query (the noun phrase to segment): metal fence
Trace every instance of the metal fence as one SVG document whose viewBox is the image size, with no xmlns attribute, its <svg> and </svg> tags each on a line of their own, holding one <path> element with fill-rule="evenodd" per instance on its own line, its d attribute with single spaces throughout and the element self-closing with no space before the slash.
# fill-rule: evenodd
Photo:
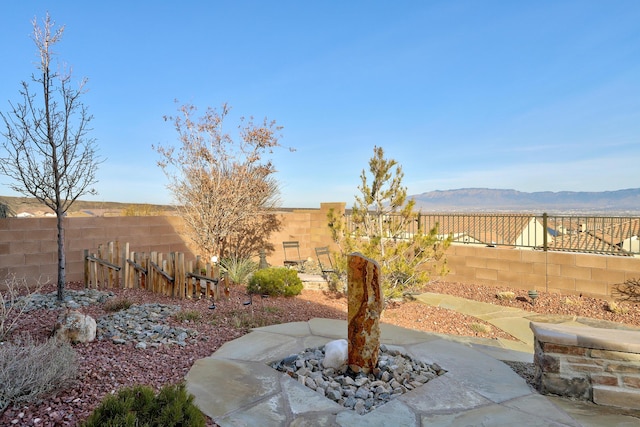
<svg viewBox="0 0 640 427">
<path fill-rule="evenodd" d="M 442 238 L 451 237 L 453 243 L 460 244 L 522 248 L 550 251 L 564 251 L 603 254 L 621 256 L 631 256 L 640 255 L 640 217 L 568 216 L 553 216 L 545 214 L 540 215 L 516 214 L 419 214 L 415 220 L 405 224 L 399 229 L 393 231 L 389 238 L 406 238 L 416 233 L 427 232 L 437 225 L 439 234 Z M 396 224 L 401 222 L 399 215 L 385 215 L 384 221 Z M 348 230 L 354 231 L 355 227 L 348 213 L 346 217 Z"/>
</svg>

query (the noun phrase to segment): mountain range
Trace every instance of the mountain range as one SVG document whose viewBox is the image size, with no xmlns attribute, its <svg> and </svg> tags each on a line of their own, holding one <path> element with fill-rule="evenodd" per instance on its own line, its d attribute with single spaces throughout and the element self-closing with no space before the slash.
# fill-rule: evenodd
<svg viewBox="0 0 640 427">
<path fill-rule="evenodd" d="M 567 191 L 553 192 L 549 191 L 539 192 L 522 192 L 510 189 L 468 188 L 442 191 L 433 191 L 411 196 L 416 202 L 416 208 L 424 212 L 529 212 L 540 213 L 544 212 L 557 214 L 568 213 L 589 213 L 622 214 L 640 214 L 640 188 L 635 188 L 612 191 L 596 192 L 575 192 Z"/>
<path fill-rule="evenodd" d="M 423 212 L 466 213 L 501 213 L 519 213 L 580 214 L 633 215 L 640 215 L 640 188 L 635 188 L 612 191 L 596 192 L 547 191 L 543 192 L 523 192 L 511 189 L 465 188 L 459 189 L 434 191 L 408 196 L 416 201 L 416 209 Z M 128 203 L 76 201 L 69 213 L 73 216 L 103 216 L 120 215 L 123 210 L 137 205 Z M 0 196 L 0 208 L 5 204 L 14 215 L 23 212 L 30 212 L 41 216 L 51 211 L 32 198 Z M 172 210 L 172 207 L 157 205 L 140 205 L 158 211 Z"/>
</svg>

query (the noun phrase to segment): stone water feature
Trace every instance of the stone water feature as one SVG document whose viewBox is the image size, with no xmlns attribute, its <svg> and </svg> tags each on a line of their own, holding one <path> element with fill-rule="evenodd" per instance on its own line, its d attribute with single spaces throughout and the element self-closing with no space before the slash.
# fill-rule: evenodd
<svg viewBox="0 0 640 427">
<path fill-rule="evenodd" d="M 379 323 L 384 307 L 384 302 L 381 284 L 380 268 L 377 262 L 358 253 L 348 255 L 348 364 L 350 369 L 356 373 L 362 372 L 367 374 L 377 367 L 380 343 L 380 328 Z"/>
<path fill-rule="evenodd" d="M 320 348 L 311 348 L 270 364 L 273 368 L 285 373 L 311 389 L 347 408 L 352 409 L 361 415 L 371 411 L 409 391 L 416 389 L 432 379 L 447 372 L 436 363 L 430 364 L 414 359 L 390 346 L 380 345 L 380 320 L 384 307 L 379 264 L 357 252 L 348 256 L 348 339 L 331 341 Z"/>
</svg>

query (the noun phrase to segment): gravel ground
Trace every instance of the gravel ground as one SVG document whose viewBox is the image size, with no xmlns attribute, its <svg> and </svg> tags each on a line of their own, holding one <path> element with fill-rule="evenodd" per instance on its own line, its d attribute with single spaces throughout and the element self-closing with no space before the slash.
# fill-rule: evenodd
<svg viewBox="0 0 640 427">
<path fill-rule="evenodd" d="M 344 296 L 319 291 L 305 290 L 299 296 L 292 298 L 254 298 L 252 305 L 243 305 L 248 299 L 241 288 L 232 288 L 229 299 L 218 303 L 215 310 L 209 310 L 210 302 L 205 300 L 177 300 L 149 293 L 142 290 L 113 290 L 116 299 L 125 299 L 135 304 L 150 303 L 179 304 L 183 310 L 200 312 L 200 320 L 179 324 L 173 317 L 169 324 L 196 329 L 199 333 L 199 340 L 184 347 L 175 345 L 156 348 L 137 349 L 132 342 L 117 345 L 108 340 L 75 345 L 79 362 L 79 377 L 74 387 L 57 393 L 36 404 L 9 407 L 0 417 L 0 426 L 74 426 L 87 417 L 106 395 L 124 386 L 143 384 L 158 388 L 165 384 L 180 382 L 196 360 L 210 355 L 226 342 L 242 336 L 253 327 L 285 322 L 304 321 L 317 317 L 347 319 L 347 302 Z M 570 296 L 541 292 L 534 308 L 530 305 L 526 291 L 443 282 L 429 284 L 425 291 L 451 294 L 495 304 L 504 304 L 544 314 L 561 314 L 587 317 L 612 321 L 640 327 L 640 304 L 620 303 L 623 312 L 617 314 L 607 311 L 607 301 L 588 297 Z M 438 333 L 480 337 L 514 339 L 506 333 L 480 320 L 445 309 L 432 307 L 415 302 L 390 303 L 383 314 L 383 321 L 403 327 Z M 36 310 L 22 315 L 17 332 L 28 331 L 38 340 L 44 340 L 51 332 L 57 313 L 49 310 Z M 96 319 L 106 314 L 104 304 L 81 309 Z M 512 300 L 498 300 L 496 294 L 502 291 L 513 291 L 517 296 Z M 81 289 L 80 283 L 68 284 L 69 289 Z M 46 288 L 41 292 L 51 292 L 54 288 Z"/>
</svg>

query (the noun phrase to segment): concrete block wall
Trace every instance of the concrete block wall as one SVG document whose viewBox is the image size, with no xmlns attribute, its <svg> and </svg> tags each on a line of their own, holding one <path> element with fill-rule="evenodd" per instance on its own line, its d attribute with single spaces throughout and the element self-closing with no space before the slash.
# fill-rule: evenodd
<svg viewBox="0 0 640 427">
<path fill-rule="evenodd" d="M 450 272 L 444 279 L 449 281 L 514 287 L 525 290 L 533 289 L 555 291 L 567 294 L 580 294 L 596 296 L 610 296 L 613 286 L 626 280 L 640 277 L 640 258 L 571 253 L 547 252 L 475 245 L 454 244 L 447 251 L 447 261 Z M 91 217 L 91 218 L 66 218 L 67 279 L 75 281 L 83 278 L 83 249 L 96 250 L 98 245 L 114 241 L 130 244 L 130 251 L 147 252 L 185 252 L 187 260 L 195 259 L 198 252 L 182 232 L 183 223 L 180 217 Z M 0 279 L 10 272 L 31 278 L 48 277 L 55 279 L 57 273 L 56 218 L 0 218 Z M 319 209 L 296 209 L 280 213 L 283 227 L 271 239 L 274 250 L 266 254 L 268 263 L 275 266 L 284 265 L 283 241 L 295 240 L 300 242 L 300 257 L 316 259 L 314 248 L 324 246 L 336 250 L 326 221 L 330 208 L 344 214 L 345 203 L 322 203 Z"/>
<path fill-rule="evenodd" d="M 85 249 L 96 251 L 99 245 L 104 245 L 111 241 L 117 241 L 123 244 L 129 241 L 130 251 L 147 252 L 155 251 L 162 252 L 183 252 L 195 260 L 195 255 L 189 246 L 189 242 L 182 237 L 180 231 L 183 224 L 179 217 L 109 217 L 65 218 L 66 275 L 68 281 L 83 281 L 83 253 Z M 57 277 L 57 231 L 55 218 L 9 218 L 0 220 L 0 278 L 4 278 L 9 274 L 14 274 L 18 277 L 27 277 L 31 280 L 55 281 Z"/>
<path fill-rule="evenodd" d="M 447 251 L 447 261 L 450 272 L 444 280 L 490 285 L 514 287 L 518 289 L 559 292 L 564 294 L 598 296 L 610 296 L 614 286 L 627 280 L 640 277 L 640 257 L 620 257 L 604 255 L 525 250 L 507 248 L 454 244 Z"/>
<path fill-rule="evenodd" d="M 275 250 L 271 253 L 267 254 L 267 260 L 270 265 L 277 266 L 282 266 L 284 259 L 284 252 L 282 242 L 287 241 L 298 241 L 300 245 L 300 255 L 302 259 L 306 259 L 310 258 L 316 261 L 315 247 L 329 246 L 332 250 L 335 249 L 335 244 L 331 238 L 330 230 L 327 224 L 327 216 L 331 208 L 343 214 L 345 210 L 345 203 L 341 202 L 334 203 L 322 203 L 320 209 L 296 209 L 279 215 L 283 225 L 282 229 L 274 234 L 270 240 Z"/>
</svg>

